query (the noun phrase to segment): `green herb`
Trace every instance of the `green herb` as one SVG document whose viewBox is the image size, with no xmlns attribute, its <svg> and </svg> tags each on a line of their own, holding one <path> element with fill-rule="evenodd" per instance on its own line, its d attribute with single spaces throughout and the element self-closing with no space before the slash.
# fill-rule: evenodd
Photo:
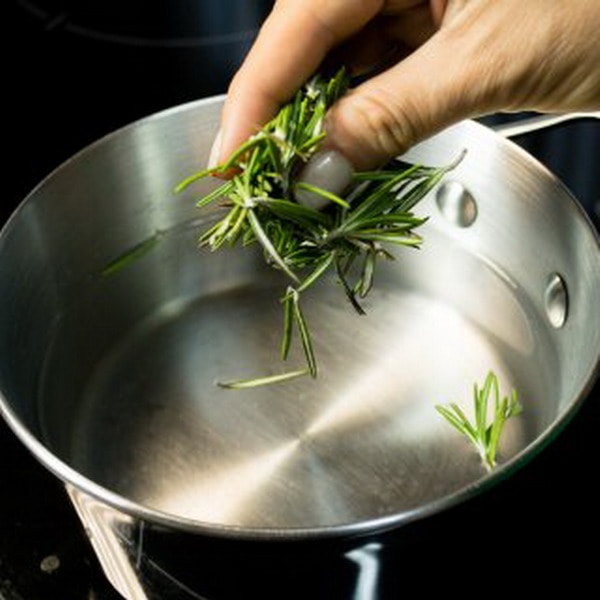
<svg viewBox="0 0 600 600">
<path fill-rule="evenodd" d="M 109 276 L 113 275 L 134 262 L 138 260 L 151 251 L 161 240 L 165 232 L 163 231 L 157 231 L 154 235 L 131 247 L 121 254 L 116 258 L 108 263 L 101 271 L 101 276 Z"/>
<path fill-rule="evenodd" d="M 317 365 L 308 324 L 301 308 L 301 296 L 328 272 L 335 272 L 350 303 L 359 314 L 365 313 L 360 302 L 371 291 L 377 259 L 393 257 L 384 244 L 417 248 L 422 240 L 413 230 L 426 221 L 410 212 L 455 164 L 435 168 L 393 161 L 383 170 L 356 173 L 350 190 L 343 199 L 321 188 L 297 180 L 298 172 L 321 146 L 324 139 L 324 119 L 326 111 L 347 89 L 350 78 L 342 69 L 329 79 L 319 75 L 310 80 L 272 120 L 246 142 L 222 165 L 190 175 L 175 190 L 180 192 L 206 176 L 231 177 L 207 195 L 196 200 L 199 208 L 217 202 L 227 213 L 199 237 L 200 245 L 215 251 L 225 245 L 258 243 L 262 247 L 266 261 L 287 276 L 290 284 L 283 295 L 284 329 L 281 351 L 282 360 L 287 357 L 294 331 L 298 332 L 307 364 L 306 372 L 317 377 Z M 303 189 L 322 196 L 330 201 L 322 211 L 299 204 L 294 197 L 294 189 Z M 260 384 L 283 380 L 281 375 L 254 380 Z M 234 382 L 230 387 L 241 387 Z"/>
<path fill-rule="evenodd" d="M 217 385 L 226 389 L 245 389 L 278 383 L 309 374 L 308 368 L 295 371 L 291 371 L 274 375 L 248 379 L 243 379 L 226 382 L 217 382 Z"/>
<path fill-rule="evenodd" d="M 436 409 L 444 418 L 473 444 L 479 454 L 486 469 L 490 471 L 496 467 L 496 456 L 501 435 L 505 424 L 508 419 L 521 413 L 522 408 L 517 399 L 517 393 L 513 388 L 510 397 L 500 397 L 498 377 L 491 371 L 487 376 L 481 391 L 475 383 L 473 392 L 474 402 L 474 421 L 471 423 L 461 408 L 455 403 L 451 403 L 447 406 L 437 405 Z M 493 402 L 493 415 L 491 423 L 488 423 L 488 406 L 491 394 Z"/>
</svg>

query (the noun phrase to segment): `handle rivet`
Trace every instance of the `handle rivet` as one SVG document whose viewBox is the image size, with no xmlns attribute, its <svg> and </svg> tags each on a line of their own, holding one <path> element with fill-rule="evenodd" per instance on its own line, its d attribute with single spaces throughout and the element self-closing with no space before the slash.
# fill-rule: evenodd
<svg viewBox="0 0 600 600">
<path fill-rule="evenodd" d="M 569 299 L 566 284 L 562 277 L 557 273 L 552 273 L 548 278 L 544 294 L 544 303 L 547 317 L 552 326 L 558 329 L 564 325 L 567 319 Z"/>
<path fill-rule="evenodd" d="M 436 196 L 436 201 L 438 208 L 447 221 L 459 227 L 467 227 L 473 224 L 477 217 L 478 211 L 476 202 L 471 193 L 459 181 L 447 181 L 439 187 Z"/>
</svg>

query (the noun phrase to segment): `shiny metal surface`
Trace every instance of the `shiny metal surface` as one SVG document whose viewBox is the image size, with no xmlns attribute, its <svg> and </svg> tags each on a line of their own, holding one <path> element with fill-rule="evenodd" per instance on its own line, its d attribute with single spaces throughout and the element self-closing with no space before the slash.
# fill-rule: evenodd
<svg viewBox="0 0 600 600">
<path fill-rule="evenodd" d="M 264 265 L 260 254 L 246 249 L 213 254 L 197 249 L 195 238 L 214 214 L 197 212 L 193 199 L 207 189 L 204 183 L 175 198 L 172 186 L 205 163 L 217 125 L 222 100 L 210 99 L 166 111 L 125 128 L 84 150 L 43 181 L 13 216 L 0 235 L 0 288 L 4 297 L 0 323 L 0 409 L 18 435 L 50 469 L 69 483 L 84 523 L 88 522 L 81 498 L 107 508 L 94 511 L 94 526 L 113 536 L 119 511 L 127 523 L 140 519 L 178 530 L 237 537 L 280 539 L 342 535 L 392 527 L 425 516 L 475 494 L 522 463 L 554 436 L 583 398 L 597 372 L 600 353 L 600 253 L 598 239 L 580 209 L 556 179 L 515 146 L 475 123 L 461 123 L 412 150 L 406 158 L 433 164 L 449 163 L 465 147 L 466 157 L 445 183 L 474 207 L 451 219 L 433 193 L 418 210 L 431 217 L 423 229 L 424 249 L 399 251 L 397 260 L 381 266 L 365 317 L 356 316 L 335 282 L 317 287 L 304 302 L 320 367 L 320 377 L 255 390 L 227 391 L 215 386 L 217 380 L 277 372 L 284 367 L 278 359 L 281 320 L 279 300 L 285 281 Z M 471 448 L 435 413 L 434 404 L 456 400 L 470 412 L 472 382 L 482 381 L 489 369 L 496 370 L 505 393 L 515 386 L 525 408 L 523 416 L 510 422 L 500 449 L 501 468 L 489 477 Z M 557 274 L 568 292 L 568 313 L 559 329 L 547 319 L 548 281 Z M 102 268 L 129 248 L 151 240 L 159 242 L 138 261 L 110 277 L 101 276 Z M 290 357 L 291 366 L 302 361 L 299 354 Z"/>
<path fill-rule="evenodd" d="M 600 110 L 593 112 L 575 112 L 559 114 L 539 114 L 528 118 L 522 119 L 515 123 L 507 123 L 495 126 L 494 129 L 496 133 L 505 137 L 510 138 L 549 128 L 572 120 L 589 119 L 600 120 Z"/>
<path fill-rule="evenodd" d="M 238 288 L 182 304 L 176 301 L 131 331 L 99 361 L 83 391 L 66 455 L 78 471 L 135 502 L 169 513 L 205 523 L 252 528 L 327 528 L 409 511 L 463 488 L 484 475 L 471 450 L 438 417 L 433 404 L 454 397 L 469 399 L 470 380 L 492 367 L 511 385 L 518 353 L 493 347 L 484 331 L 457 311 L 422 293 L 394 289 L 397 284 L 381 282 L 366 318 L 359 322 L 334 285 L 319 291 L 306 309 L 322 371 L 318 381 L 302 380 L 263 389 L 236 392 L 216 388 L 216 380 L 277 371 L 281 285 Z M 513 319 L 506 343 L 517 344 L 523 336 L 532 349 L 543 343 L 501 285 L 484 276 L 479 284 L 498 294 L 492 305 L 499 319 Z M 525 419 L 513 422 L 505 437 L 504 458 L 512 457 L 540 432 L 542 415 L 534 404 Z M 552 393 L 549 384 L 523 388 L 528 397 L 541 398 Z M 545 367 L 527 354 L 521 359 L 537 372 Z M 50 365 L 46 372 L 64 377 L 66 364 Z M 462 355 L 460 364 L 452 364 L 457 349 Z M 52 396 L 43 401 L 46 409 L 56 402 Z"/>
</svg>

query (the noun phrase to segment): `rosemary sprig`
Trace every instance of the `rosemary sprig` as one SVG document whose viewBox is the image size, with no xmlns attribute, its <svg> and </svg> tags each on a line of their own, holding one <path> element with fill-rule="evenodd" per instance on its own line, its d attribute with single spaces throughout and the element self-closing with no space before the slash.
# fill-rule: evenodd
<svg viewBox="0 0 600 600">
<path fill-rule="evenodd" d="M 477 451 L 486 470 L 491 471 L 496 467 L 496 456 L 501 435 L 505 424 L 508 419 L 518 415 L 522 412 L 522 408 L 517 398 L 517 392 L 513 388 L 510 397 L 500 397 L 498 378 L 493 372 L 489 372 L 481 390 L 475 383 L 473 391 L 474 409 L 474 421 L 471 423 L 461 408 L 455 403 L 451 403 L 447 406 L 441 405 L 436 405 L 436 409 L 448 422 L 471 442 Z M 491 422 L 488 422 L 488 406 L 491 394 L 493 402 L 493 416 Z"/>
<path fill-rule="evenodd" d="M 246 389 L 279 383 L 309 374 L 308 369 L 301 369 L 296 371 L 289 371 L 284 373 L 261 377 L 247 379 L 243 379 L 226 382 L 216 382 L 221 387 L 227 389 Z"/>
<path fill-rule="evenodd" d="M 112 276 L 130 264 L 138 260 L 152 250 L 161 240 L 165 233 L 164 231 L 157 231 L 152 236 L 129 248 L 124 252 L 104 266 L 101 272 L 102 277 Z"/>
<path fill-rule="evenodd" d="M 298 331 L 307 364 L 306 372 L 317 377 L 317 365 L 308 325 L 301 307 L 301 295 L 329 271 L 335 272 L 349 301 L 359 314 L 365 313 L 360 302 L 371 291 L 377 259 L 393 257 L 384 245 L 419 247 L 422 240 L 413 230 L 426 221 L 410 212 L 454 165 L 436 168 L 393 161 L 383 170 L 355 174 L 351 190 L 342 198 L 326 190 L 296 180 L 299 170 L 322 145 L 324 137 L 324 118 L 327 110 L 348 88 L 349 78 L 343 69 L 330 78 L 318 75 L 311 79 L 278 114 L 218 167 L 193 174 L 179 184 L 175 190 L 180 192 L 199 180 L 210 175 L 229 179 L 196 203 L 201 208 L 218 201 L 227 210 L 226 215 L 200 236 L 199 243 L 215 251 L 225 245 L 258 243 L 262 247 L 267 263 L 285 273 L 290 283 L 282 298 L 285 317 L 281 356 L 287 358 L 294 329 Z M 331 201 L 322 211 L 299 204 L 294 195 L 295 189 L 306 189 Z M 282 381 L 285 375 L 255 379 L 260 384 Z M 303 371 L 292 371 L 294 376 Z"/>
</svg>

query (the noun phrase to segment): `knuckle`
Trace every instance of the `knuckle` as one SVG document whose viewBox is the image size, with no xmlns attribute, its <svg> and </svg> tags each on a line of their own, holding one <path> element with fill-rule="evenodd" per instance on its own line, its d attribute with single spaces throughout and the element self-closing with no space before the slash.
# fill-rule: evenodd
<svg viewBox="0 0 600 600">
<path fill-rule="evenodd" d="M 371 150 L 380 157 L 390 157 L 401 153 L 417 141 L 418 121 L 418 113 L 407 100 L 400 104 L 397 98 L 392 97 L 380 90 L 374 90 L 369 92 L 349 96 L 348 101 L 344 109 L 344 118 L 350 129 L 354 132 L 355 142 Z"/>
</svg>

